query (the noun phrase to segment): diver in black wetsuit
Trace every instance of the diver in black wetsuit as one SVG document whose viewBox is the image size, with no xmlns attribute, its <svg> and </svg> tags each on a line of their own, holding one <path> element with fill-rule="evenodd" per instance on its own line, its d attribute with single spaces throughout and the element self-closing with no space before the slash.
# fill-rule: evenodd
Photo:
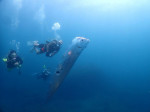
<svg viewBox="0 0 150 112">
<path fill-rule="evenodd" d="M 50 73 L 48 69 L 44 69 L 40 75 L 38 75 L 39 80 L 40 78 L 44 80 L 45 80 L 49 77 Z"/>
<path fill-rule="evenodd" d="M 50 75 L 50 70 L 46 68 L 44 68 L 42 72 L 38 73 L 34 73 L 33 75 L 34 75 L 38 78 L 36 79 L 40 79 L 47 80 Z"/>
<path fill-rule="evenodd" d="M 15 50 L 11 50 L 9 54 L 8 55 L 7 60 L 6 64 L 7 62 L 7 68 L 10 69 L 17 67 L 21 67 L 21 66 L 23 63 L 22 59 L 18 56 Z"/>
<path fill-rule="evenodd" d="M 6 62 L 7 66 L 7 69 L 10 70 L 14 68 L 19 68 L 19 74 L 21 74 L 21 73 L 20 69 L 22 64 L 23 64 L 23 60 L 18 56 L 15 50 L 11 50 L 6 58 L 3 58 L 3 61 Z"/>
<path fill-rule="evenodd" d="M 59 50 L 62 44 L 62 40 L 57 41 L 59 40 L 53 40 L 49 42 L 47 41 L 46 40 L 46 44 L 40 44 L 37 42 L 34 43 L 33 51 L 34 50 L 35 50 L 37 54 L 47 53 L 46 54 L 47 57 L 51 57 L 56 54 Z"/>
</svg>

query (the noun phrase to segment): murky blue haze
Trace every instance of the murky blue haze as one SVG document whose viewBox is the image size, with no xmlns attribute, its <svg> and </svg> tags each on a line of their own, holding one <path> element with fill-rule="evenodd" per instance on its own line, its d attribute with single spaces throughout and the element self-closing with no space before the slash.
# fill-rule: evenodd
<svg viewBox="0 0 150 112">
<path fill-rule="evenodd" d="M 1 59 L 0 65 L 0 112 L 150 112 L 150 30 L 150 13 L 149 0 L 43 0 L 0 0 L 0 57 L 2 58 L 6 56 L 10 49 L 14 49 L 18 51 L 18 54 L 22 57 L 24 62 L 22 66 L 22 75 L 18 75 L 17 69 L 7 72 L 6 65 Z M 53 73 L 57 65 L 61 61 L 63 53 L 64 53 L 71 43 L 72 39 L 77 36 L 82 36 L 90 39 L 90 43 L 81 55 L 73 67 L 61 86 L 50 100 L 45 104 L 49 88 L 49 80 L 45 81 L 37 79 L 32 74 L 42 71 L 44 65 L 50 68 Z M 30 52 L 32 47 L 28 43 L 37 40 L 42 43 L 48 40 L 54 39 L 55 38 L 59 38 L 63 40 L 63 45 L 60 51 L 54 57 L 48 58 L 43 54 L 39 55 Z M 52 30 L 52 25 L 57 22 L 60 24 L 60 29 Z"/>
</svg>

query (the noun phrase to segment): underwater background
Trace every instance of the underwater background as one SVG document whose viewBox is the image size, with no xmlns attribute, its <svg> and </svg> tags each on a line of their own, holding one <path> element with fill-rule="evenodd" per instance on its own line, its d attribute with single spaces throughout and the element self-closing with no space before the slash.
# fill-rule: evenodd
<svg viewBox="0 0 150 112">
<path fill-rule="evenodd" d="M 0 55 L 1 59 L 0 64 L 0 112 L 150 112 L 150 6 L 150 0 L 0 0 Z M 49 88 L 49 82 L 51 79 L 45 81 L 45 80 L 38 79 L 32 74 L 41 72 L 45 64 L 50 69 L 53 74 L 64 53 L 70 45 L 73 38 L 78 36 L 81 36 L 90 39 L 90 43 L 80 56 L 60 87 L 49 101 L 45 103 Z M 38 55 L 30 52 L 32 46 L 32 42 L 36 40 L 43 44 L 47 40 L 51 40 L 56 38 L 63 40 L 63 45 L 60 51 L 54 56 L 50 58 L 46 57 L 44 54 Z M 22 74 L 18 75 L 18 70 L 14 69 L 10 71 L 7 70 L 6 65 L 2 60 L 2 58 L 7 56 L 8 52 L 12 49 L 17 51 L 18 55 L 22 57 L 24 62 L 22 66 Z"/>
</svg>

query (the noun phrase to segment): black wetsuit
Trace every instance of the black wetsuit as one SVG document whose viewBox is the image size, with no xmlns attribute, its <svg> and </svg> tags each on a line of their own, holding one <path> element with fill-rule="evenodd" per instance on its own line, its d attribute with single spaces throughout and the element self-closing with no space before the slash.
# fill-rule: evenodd
<svg viewBox="0 0 150 112">
<path fill-rule="evenodd" d="M 47 49 L 46 56 L 50 56 L 48 55 L 54 52 L 58 52 L 60 48 L 60 45 L 59 45 L 57 40 L 54 40 L 50 42 L 47 44 Z"/>
<path fill-rule="evenodd" d="M 37 78 L 40 79 L 47 80 L 50 74 L 49 70 L 48 69 L 44 69 L 41 73 L 37 73 Z"/>
<path fill-rule="evenodd" d="M 9 58 L 11 57 L 9 56 L 8 55 L 7 62 L 7 68 L 11 69 L 17 67 L 15 64 L 17 61 L 19 64 L 20 66 L 23 62 L 22 59 L 18 56 L 17 55 L 16 59 Z"/>
</svg>

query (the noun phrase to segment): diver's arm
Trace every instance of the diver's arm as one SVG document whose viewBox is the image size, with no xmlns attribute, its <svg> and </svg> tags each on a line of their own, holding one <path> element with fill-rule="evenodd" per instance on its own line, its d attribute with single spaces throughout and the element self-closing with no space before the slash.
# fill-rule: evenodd
<svg viewBox="0 0 150 112">
<path fill-rule="evenodd" d="M 50 54 L 50 58 L 51 57 L 57 53 L 60 49 L 60 47 L 56 47 L 58 48 Z"/>
<path fill-rule="evenodd" d="M 54 51 L 47 56 L 51 57 L 57 53 L 57 51 Z"/>
<path fill-rule="evenodd" d="M 16 62 L 14 64 L 15 66 L 19 66 L 19 65 L 23 64 L 23 60 L 18 56 L 16 59 Z"/>
<path fill-rule="evenodd" d="M 37 76 L 41 74 L 42 73 L 36 73 L 32 74 L 32 76 Z"/>
<path fill-rule="evenodd" d="M 23 64 L 23 60 L 19 57 L 20 63 L 21 64 Z"/>
<path fill-rule="evenodd" d="M 15 67 L 16 65 L 16 67 L 20 65 L 19 62 L 15 62 L 14 65 Z"/>
</svg>

